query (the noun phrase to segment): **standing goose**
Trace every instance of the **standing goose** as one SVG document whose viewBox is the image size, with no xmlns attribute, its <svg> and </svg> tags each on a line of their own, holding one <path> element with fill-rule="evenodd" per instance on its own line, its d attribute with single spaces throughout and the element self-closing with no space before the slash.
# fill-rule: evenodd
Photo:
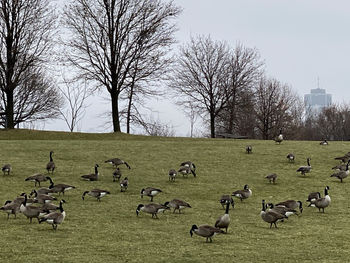
<svg viewBox="0 0 350 263">
<path fill-rule="evenodd" d="M 168 174 L 169 176 L 169 181 L 175 181 L 176 175 L 177 175 L 177 171 L 174 169 L 170 169 Z"/>
<path fill-rule="evenodd" d="M 150 187 L 146 187 L 148 188 L 143 188 L 140 193 L 141 194 L 141 198 L 143 198 L 144 195 L 147 196 L 151 197 L 151 202 L 153 201 L 153 197 L 162 192 L 162 190 L 156 188 Z"/>
<path fill-rule="evenodd" d="M 54 200 L 57 200 L 57 198 L 46 194 L 38 194 L 36 190 L 35 189 L 33 190 L 32 191 L 30 195 L 32 196 L 34 193 L 34 202 L 36 203 L 45 204 L 43 203 L 48 203 Z"/>
<path fill-rule="evenodd" d="M 42 174 L 35 174 L 31 176 L 30 176 L 25 179 L 25 181 L 31 181 L 35 182 L 35 188 L 38 182 L 39 186 L 40 188 L 40 183 L 49 180 L 49 178 L 52 179 L 49 177 Z"/>
<path fill-rule="evenodd" d="M 290 162 L 294 162 L 295 160 L 295 155 L 292 153 L 290 153 L 286 156 L 289 161 Z"/>
<path fill-rule="evenodd" d="M 224 210 L 225 208 L 225 206 L 228 201 L 232 206 L 233 209 L 234 207 L 234 201 L 230 195 L 222 195 L 219 201 L 223 208 Z"/>
<path fill-rule="evenodd" d="M 170 207 L 174 209 L 173 212 L 174 214 L 177 209 L 179 212 L 179 214 L 182 212 L 180 211 L 186 208 L 191 208 L 190 204 L 186 202 L 179 199 L 174 199 L 169 202 L 165 202 L 164 205 Z"/>
<path fill-rule="evenodd" d="M 192 173 L 195 178 L 196 176 L 196 167 L 194 163 L 190 161 L 185 161 L 187 162 L 183 162 L 179 165 L 182 167 L 188 167 L 190 168 L 190 172 Z"/>
<path fill-rule="evenodd" d="M 310 172 L 312 167 L 311 168 L 310 162 L 311 158 L 307 158 L 307 166 L 300 166 L 297 170 L 297 172 L 301 172 L 302 173 L 300 174 L 305 176 L 305 174 Z"/>
<path fill-rule="evenodd" d="M 275 226 L 276 229 L 277 227 L 276 222 L 279 220 L 284 220 L 282 219 L 287 218 L 286 216 L 276 212 L 277 211 L 269 210 L 271 211 L 266 211 L 265 200 L 262 200 L 262 207 L 261 214 L 260 212 L 261 217 L 265 222 L 270 223 L 270 228 L 272 228 L 273 223 Z"/>
<path fill-rule="evenodd" d="M 2 167 L 2 171 L 5 176 L 5 174 L 6 172 L 9 176 L 10 174 L 11 170 L 12 172 L 12 166 L 10 164 L 6 164 Z"/>
<path fill-rule="evenodd" d="M 16 215 L 20 210 L 20 205 L 22 205 L 18 202 L 14 202 L 14 201 L 7 200 L 4 205 L 5 206 L 0 207 L 0 210 L 2 210 L 7 213 L 7 221 L 9 218 L 10 214 L 13 214 L 15 217 L 16 219 Z"/>
<path fill-rule="evenodd" d="M 302 202 L 300 201 L 291 200 L 287 200 L 276 204 L 276 206 L 283 206 L 287 208 L 294 209 L 300 208 L 299 209 L 300 213 L 304 212 L 303 211 L 303 209 Z"/>
<path fill-rule="evenodd" d="M 130 169 L 131 169 L 131 168 L 128 163 L 121 159 L 117 158 L 111 158 L 113 159 L 106 160 L 105 163 L 109 163 L 116 167 L 123 164 L 126 165 L 127 168 Z"/>
<path fill-rule="evenodd" d="M 99 200 L 100 202 L 100 199 L 108 194 L 110 194 L 110 192 L 105 190 L 97 189 L 93 189 L 89 191 L 85 191 L 82 195 L 82 199 L 84 200 L 85 199 L 85 195 L 88 194 L 88 195 L 96 198 L 98 202 Z"/>
<path fill-rule="evenodd" d="M 52 193 L 59 193 L 60 196 L 61 192 L 64 196 L 65 191 L 73 189 L 75 189 L 75 186 L 70 185 L 66 184 L 54 184 L 52 180 L 50 180 L 51 185 L 50 183 L 49 189 L 50 189 Z"/>
<path fill-rule="evenodd" d="M 116 169 L 113 173 L 113 182 L 116 182 L 118 179 L 118 183 L 119 182 L 122 175 L 122 173 L 119 167 L 116 167 Z"/>
<path fill-rule="evenodd" d="M 283 140 L 284 138 L 283 139 L 282 129 L 280 129 L 278 137 L 277 135 L 276 138 L 274 140 L 275 142 L 280 144 Z"/>
<path fill-rule="evenodd" d="M 345 178 L 348 177 L 349 173 L 349 166 L 350 160 L 349 160 L 346 165 L 345 171 L 340 171 L 331 175 L 330 177 L 335 177 L 339 179 L 340 179 L 341 184 Z"/>
<path fill-rule="evenodd" d="M 99 165 L 97 164 L 95 164 L 95 168 L 94 166 L 95 172 L 92 174 L 83 175 L 80 177 L 84 180 L 91 181 L 96 181 L 98 180 L 98 176 L 99 174 L 98 169 Z"/>
<path fill-rule="evenodd" d="M 252 152 L 252 146 L 251 145 L 247 145 L 246 148 L 246 152 L 247 154 L 251 154 Z"/>
<path fill-rule="evenodd" d="M 277 178 L 277 176 L 274 172 L 273 174 L 267 175 L 265 178 L 269 180 L 270 184 L 272 181 L 274 185 Z"/>
<path fill-rule="evenodd" d="M 55 166 L 55 162 L 54 164 L 52 156 L 54 152 L 52 151 L 50 151 L 50 157 L 49 161 L 46 166 L 46 167 L 48 174 L 51 170 L 52 175 L 56 167 Z"/>
<path fill-rule="evenodd" d="M 30 219 L 30 223 L 32 223 L 32 219 L 35 218 L 37 218 L 39 222 L 39 217 L 41 210 L 41 208 L 40 207 L 32 206 L 27 205 L 27 196 L 25 193 L 24 198 L 24 200 L 20 207 L 20 211 L 28 218 Z"/>
<path fill-rule="evenodd" d="M 310 202 L 309 207 L 317 207 L 321 212 L 321 208 L 323 213 L 324 213 L 324 209 L 330 205 L 331 201 L 331 199 L 328 193 L 328 189 L 327 187 L 324 189 L 325 197 L 321 198 L 319 198 Z"/>
<path fill-rule="evenodd" d="M 152 218 L 158 219 L 157 213 L 163 212 L 168 209 L 171 209 L 168 207 L 160 204 L 150 203 L 151 204 L 142 205 L 144 204 L 139 204 L 136 210 L 137 217 L 139 215 L 140 211 L 147 213 L 152 214 Z"/>
<path fill-rule="evenodd" d="M 226 203 L 226 208 L 225 213 L 224 215 L 219 217 L 216 222 L 215 225 L 215 227 L 220 228 L 218 229 L 225 228 L 226 230 L 226 234 L 227 232 L 227 230 L 230 223 L 230 219 L 229 212 L 230 203 L 228 200 Z"/>
<path fill-rule="evenodd" d="M 246 199 L 249 198 L 252 194 L 252 190 L 248 188 L 250 187 L 247 185 L 245 185 L 243 190 L 238 190 L 233 192 L 232 195 L 233 196 L 237 197 L 238 199 L 239 197 L 242 202 L 244 200 L 242 199 Z"/>
<path fill-rule="evenodd" d="M 55 229 L 56 231 L 58 224 L 61 224 L 64 220 L 66 216 L 66 213 L 63 208 L 63 203 L 67 203 L 63 199 L 60 201 L 60 205 L 59 207 L 60 211 L 58 212 L 53 212 L 46 215 L 41 219 L 39 220 L 39 224 L 41 224 L 43 222 L 47 222 L 47 223 L 52 225 L 54 231 Z"/>
<path fill-rule="evenodd" d="M 222 234 L 226 233 L 222 230 L 218 228 L 206 224 L 204 225 L 200 225 L 199 227 L 196 225 L 192 225 L 190 232 L 191 238 L 193 235 L 193 233 L 202 237 L 204 237 L 206 238 L 206 242 L 208 242 L 208 239 L 211 243 L 212 241 L 212 237 L 213 237 L 217 234 Z"/>
<path fill-rule="evenodd" d="M 126 177 L 125 176 L 124 180 L 122 180 L 120 184 L 121 190 L 119 191 L 124 192 L 127 190 L 129 182 L 128 184 L 128 178 Z"/>
</svg>

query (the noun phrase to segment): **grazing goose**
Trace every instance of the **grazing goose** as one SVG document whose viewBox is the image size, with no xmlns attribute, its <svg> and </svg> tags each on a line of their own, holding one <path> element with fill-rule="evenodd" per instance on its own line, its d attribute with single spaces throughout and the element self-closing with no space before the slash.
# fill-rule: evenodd
<svg viewBox="0 0 350 263">
<path fill-rule="evenodd" d="M 283 140 L 284 138 L 283 139 L 282 129 L 280 129 L 278 137 L 277 135 L 274 140 L 275 142 L 280 144 Z"/>
<path fill-rule="evenodd" d="M 328 145 L 329 144 L 327 140 L 325 138 L 324 141 L 320 142 L 320 145 Z"/>
<path fill-rule="evenodd" d="M 269 180 L 270 184 L 272 181 L 274 185 L 277 178 L 277 176 L 274 172 L 273 174 L 267 175 L 265 178 Z"/>
<path fill-rule="evenodd" d="M 177 209 L 179 212 L 179 214 L 182 212 L 180 211 L 186 208 L 191 208 L 190 204 L 186 202 L 179 199 L 174 199 L 169 202 L 165 202 L 164 205 L 168 207 L 170 207 L 174 209 L 173 212 L 174 214 Z"/>
<path fill-rule="evenodd" d="M 300 166 L 297 170 L 297 172 L 301 172 L 302 173 L 300 174 L 305 176 L 305 174 L 310 172 L 312 167 L 311 168 L 310 162 L 311 158 L 307 158 L 307 166 Z"/>
<path fill-rule="evenodd" d="M 5 206 L 0 207 L 0 210 L 2 210 L 7 213 L 7 221 L 9 218 L 10 214 L 13 214 L 15 217 L 16 219 L 16 215 L 19 211 L 20 213 L 20 203 L 8 200 L 7 200 L 4 205 Z"/>
<path fill-rule="evenodd" d="M 55 152 L 51 151 L 50 152 L 50 157 L 49 161 L 46 166 L 46 167 L 48 174 L 51 170 L 52 175 L 55 169 L 55 163 L 53 161 L 52 154 Z"/>
<path fill-rule="evenodd" d="M 41 210 L 42 210 L 40 215 L 39 217 L 43 215 L 41 214 L 48 214 L 52 212 L 54 212 L 59 209 L 59 206 L 52 203 L 46 203 L 41 206 Z"/>
<path fill-rule="evenodd" d="M 34 202 L 36 203 L 45 204 L 43 203 L 48 203 L 54 200 L 57 200 L 57 198 L 46 194 L 38 194 L 36 190 L 34 188 L 30 194 L 31 197 L 34 193 Z"/>
<path fill-rule="evenodd" d="M 27 196 L 25 193 L 24 198 L 24 200 L 20 207 L 20 212 L 24 214 L 26 217 L 30 219 L 30 223 L 32 223 L 32 219 L 35 218 L 37 218 L 39 222 L 39 217 L 41 210 L 41 208 L 36 206 L 29 206 L 27 203 Z"/>
<path fill-rule="evenodd" d="M 344 156 L 338 157 L 333 158 L 336 160 L 339 160 L 343 163 L 345 163 L 349 161 L 350 157 L 350 152 L 346 153 Z"/>
<path fill-rule="evenodd" d="M 297 214 L 297 211 L 294 209 L 289 208 L 284 206 L 274 206 L 272 203 L 268 203 L 267 206 L 270 209 L 267 211 L 274 211 L 283 215 L 287 217 L 287 219 L 290 215 Z M 283 220 L 284 219 L 280 220 L 283 221 Z"/>
<path fill-rule="evenodd" d="M 124 192 L 127 190 L 128 186 L 128 179 L 129 178 L 125 177 L 120 184 L 121 190 L 119 191 Z"/>
<path fill-rule="evenodd" d="M 89 174 L 83 175 L 80 177 L 84 180 L 91 181 L 97 181 L 98 179 L 98 174 L 99 176 L 98 169 L 99 165 L 97 164 L 95 164 L 95 168 L 94 166 L 95 172 L 93 174 Z"/>
<path fill-rule="evenodd" d="M 157 213 L 163 212 L 168 209 L 170 209 L 170 208 L 164 205 L 152 203 L 144 205 L 143 204 L 139 204 L 136 210 L 137 217 L 139 215 L 140 211 L 147 213 L 152 214 L 152 218 L 154 218 L 158 219 Z"/>
<path fill-rule="evenodd" d="M 75 189 L 75 186 L 70 185 L 66 184 L 54 184 L 52 180 L 50 180 L 51 184 L 50 183 L 49 189 L 50 189 L 52 193 L 59 193 L 60 196 L 61 192 L 64 196 L 65 191 L 73 189 Z"/>
<path fill-rule="evenodd" d="M 244 200 L 242 199 L 246 199 L 249 198 L 252 194 L 252 190 L 248 188 L 250 187 L 247 185 L 245 185 L 243 190 L 238 190 L 233 192 L 232 195 L 233 196 L 237 197 L 238 199 L 239 197 L 242 202 Z"/>
<path fill-rule="evenodd" d="M 204 237 L 206 238 L 206 242 L 208 242 L 208 239 L 211 243 L 212 241 L 212 237 L 213 237 L 217 234 L 222 234 L 226 233 L 222 230 L 218 228 L 206 224 L 204 225 L 200 225 L 198 228 L 197 225 L 192 225 L 190 232 L 191 238 L 193 235 L 193 233 L 202 237 Z"/>
<path fill-rule="evenodd" d="M 289 153 L 287 156 L 287 158 L 289 161 L 290 162 L 294 162 L 295 160 L 295 155 L 293 153 Z"/>
<path fill-rule="evenodd" d="M 324 189 L 325 197 L 316 199 L 317 200 L 312 200 L 308 206 L 315 207 L 317 207 L 321 212 L 321 208 L 323 213 L 324 213 L 324 209 L 330 205 L 331 201 L 331 199 L 328 193 L 328 189 L 329 190 L 327 187 Z"/>
<path fill-rule="evenodd" d="M 346 165 L 345 171 L 340 171 L 331 175 L 330 177 L 335 177 L 339 179 L 340 179 L 341 184 L 345 178 L 348 177 L 349 173 L 349 166 L 350 160 L 349 160 Z"/>
<path fill-rule="evenodd" d="M 225 205 L 228 201 L 232 206 L 233 209 L 234 207 L 234 201 L 230 195 L 222 195 L 219 201 L 223 208 L 224 209 L 225 209 Z"/>
<path fill-rule="evenodd" d="M 30 176 L 25 179 L 25 181 L 31 181 L 35 182 L 35 188 L 38 182 L 39 187 L 41 182 L 45 182 L 46 181 L 50 179 L 48 178 L 52 179 L 49 177 L 42 174 L 35 174 L 31 176 Z"/>
<path fill-rule="evenodd" d="M 44 194 L 49 195 L 53 194 L 53 191 L 51 189 L 43 187 L 44 188 L 38 188 L 40 189 L 36 190 L 38 194 Z"/>
<path fill-rule="evenodd" d="M 300 213 L 304 212 L 303 211 L 303 209 L 302 202 L 300 201 L 291 200 L 287 200 L 276 204 L 275 206 L 283 206 L 287 208 L 294 209 L 299 208 Z"/>
<path fill-rule="evenodd" d="M 248 154 L 252 153 L 252 146 L 251 145 L 247 145 L 246 148 L 246 153 Z"/>
<path fill-rule="evenodd" d="M 141 193 L 141 197 L 142 199 L 144 195 L 147 196 L 151 197 L 151 202 L 153 201 L 153 197 L 160 193 L 161 192 L 163 191 L 161 190 L 156 188 L 150 187 L 146 187 L 148 188 L 143 188 L 140 193 Z"/>
<path fill-rule="evenodd" d="M 12 170 L 12 166 L 10 164 L 6 164 L 2 167 L 2 171 L 5 176 L 5 172 L 6 173 L 9 175 Z"/>
<path fill-rule="evenodd" d="M 117 179 L 118 181 L 119 182 L 122 175 L 122 173 L 120 169 L 120 168 L 117 167 L 115 171 L 113 173 L 113 182 L 116 182 Z"/>
<path fill-rule="evenodd" d="M 226 234 L 227 232 L 227 230 L 230 223 L 230 219 L 229 212 L 230 203 L 228 200 L 226 203 L 226 208 L 225 213 L 224 215 L 219 217 L 215 223 L 215 227 L 220 228 L 218 229 L 225 228 L 226 230 Z"/>
<path fill-rule="evenodd" d="M 261 217 L 265 222 L 270 223 L 270 228 L 272 228 L 272 224 L 276 225 L 275 226 L 276 229 L 277 227 L 277 226 L 276 222 L 285 218 L 287 218 L 287 216 L 283 215 L 272 210 L 266 211 L 265 200 L 262 200 L 262 207 L 261 214 L 260 212 Z"/>
<path fill-rule="evenodd" d="M 47 223 L 52 225 L 54 231 L 55 229 L 56 231 L 58 224 L 61 224 L 64 220 L 66 216 L 66 213 L 63 208 L 63 203 L 66 203 L 66 201 L 62 199 L 60 202 L 60 206 L 59 207 L 60 211 L 58 212 L 53 212 L 48 214 L 44 216 L 39 220 L 39 224 L 41 224 L 43 222 L 47 222 Z"/>
<path fill-rule="evenodd" d="M 20 206 L 24 201 L 25 197 L 23 196 L 27 195 L 25 193 L 21 193 L 21 195 L 17 197 L 13 200 L 13 202 L 18 203 Z M 26 204 L 29 205 L 33 204 L 34 203 L 34 199 L 30 198 L 27 198 Z"/>
<path fill-rule="evenodd" d="M 176 175 L 177 175 L 177 171 L 174 169 L 170 169 L 168 174 L 169 176 L 169 181 L 175 181 Z"/>
<path fill-rule="evenodd" d="M 191 169 L 187 166 L 181 166 L 178 171 L 178 173 L 183 175 L 183 178 L 185 174 L 188 178 L 188 176 L 191 172 L 192 173 Z"/>
<path fill-rule="evenodd" d="M 337 165 L 333 167 L 332 166 L 332 170 L 342 171 L 346 171 L 346 168 L 347 164 L 339 164 L 341 165 Z"/>
<path fill-rule="evenodd" d="M 183 162 L 179 165 L 182 167 L 189 167 L 191 172 L 195 178 L 196 176 L 196 167 L 194 163 L 190 161 L 185 161 L 187 162 Z"/>
<path fill-rule="evenodd" d="M 109 163 L 116 167 L 120 165 L 125 164 L 128 169 L 132 169 L 131 168 L 128 163 L 118 158 L 111 158 L 113 159 L 106 160 L 105 163 Z"/>
<path fill-rule="evenodd" d="M 88 195 L 96 198 L 98 202 L 99 200 L 100 202 L 100 199 L 108 194 L 110 194 L 110 192 L 105 190 L 97 189 L 93 189 L 89 191 L 85 191 L 82 195 L 82 199 L 84 200 L 85 199 L 85 195 L 88 194 Z"/>
</svg>

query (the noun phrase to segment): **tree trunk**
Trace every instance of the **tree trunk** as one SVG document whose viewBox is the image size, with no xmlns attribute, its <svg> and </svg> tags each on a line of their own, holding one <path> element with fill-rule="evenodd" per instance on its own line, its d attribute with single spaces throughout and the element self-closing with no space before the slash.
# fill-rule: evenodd
<svg viewBox="0 0 350 263">
<path fill-rule="evenodd" d="M 211 138 L 215 138 L 215 117 L 214 113 L 211 112 L 210 115 L 210 124 L 211 134 Z"/>
<path fill-rule="evenodd" d="M 5 128 L 12 129 L 16 128 L 15 127 L 14 120 L 14 105 L 13 90 L 11 89 L 6 92 L 7 102 L 5 113 L 6 113 L 6 121 Z"/>
<path fill-rule="evenodd" d="M 130 134 L 130 127 L 131 111 L 132 104 L 133 94 L 134 86 L 133 83 L 130 89 L 130 92 L 128 104 L 127 115 L 127 134 Z"/>
<path fill-rule="evenodd" d="M 111 90 L 113 91 L 109 94 L 111 94 L 112 106 L 112 112 L 113 130 L 115 132 L 119 132 L 121 131 L 120 128 L 119 114 L 118 103 L 118 95 L 115 91 Z"/>
</svg>

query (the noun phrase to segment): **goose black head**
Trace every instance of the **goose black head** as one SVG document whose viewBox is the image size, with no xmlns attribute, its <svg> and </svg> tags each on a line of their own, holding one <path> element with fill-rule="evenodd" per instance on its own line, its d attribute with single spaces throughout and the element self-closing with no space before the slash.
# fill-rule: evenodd
<svg viewBox="0 0 350 263">
<path fill-rule="evenodd" d="M 198 229 L 197 225 L 192 225 L 191 230 L 190 228 L 190 232 L 191 238 L 193 235 L 193 231 L 197 229 Z"/>
<path fill-rule="evenodd" d="M 141 208 L 145 206 L 143 204 L 139 204 L 136 210 L 136 215 L 138 216 Z"/>
<path fill-rule="evenodd" d="M 250 187 L 246 184 L 245 186 L 244 184 L 244 190 L 248 190 L 249 188 Z"/>
<path fill-rule="evenodd" d="M 143 188 L 140 193 L 141 194 L 141 198 L 143 198 L 144 193 L 145 189 Z"/>
<path fill-rule="evenodd" d="M 302 203 L 301 201 L 297 201 L 299 205 L 299 210 L 301 214 L 303 212 L 303 208 Z"/>
</svg>

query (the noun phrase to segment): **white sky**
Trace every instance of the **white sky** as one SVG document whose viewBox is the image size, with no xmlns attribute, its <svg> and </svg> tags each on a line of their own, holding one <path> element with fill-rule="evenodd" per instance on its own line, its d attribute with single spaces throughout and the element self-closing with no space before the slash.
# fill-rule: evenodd
<svg viewBox="0 0 350 263">
<path fill-rule="evenodd" d="M 184 9 L 178 21 L 179 31 L 176 35 L 179 42 L 174 48 L 175 52 L 179 45 L 187 42 L 191 37 L 198 34 L 211 35 L 212 39 L 225 41 L 233 47 L 239 42 L 248 47 L 255 47 L 260 51 L 261 57 L 265 62 L 267 75 L 289 84 L 301 97 L 313 88 L 317 88 L 317 78 L 319 78 L 320 88 L 325 88 L 327 92 L 333 95 L 333 102 L 340 103 L 345 102 L 350 104 L 350 91 L 348 87 L 350 82 L 349 66 L 350 60 L 350 2 L 343 0 L 329 1 L 317 0 L 180 0 L 173 1 Z M 172 124 L 178 136 L 185 136 L 189 134 L 189 121 L 178 107 L 174 105 L 169 101 L 163 100 L 150 105 L 155 111 L 154 117 L 164 122 Z M 113 129 L 103 129 L 100 125 L 109 119 L 102 119 L 97 115 L 109 110 L 110 105 L 99 97 L 95 97 L 80 125 L 82 132 L 108 132 Z M 59 121 L 45 123 L 45 129 L 53 130 L 67 130 L 66 126 Z"/>
</svg>

